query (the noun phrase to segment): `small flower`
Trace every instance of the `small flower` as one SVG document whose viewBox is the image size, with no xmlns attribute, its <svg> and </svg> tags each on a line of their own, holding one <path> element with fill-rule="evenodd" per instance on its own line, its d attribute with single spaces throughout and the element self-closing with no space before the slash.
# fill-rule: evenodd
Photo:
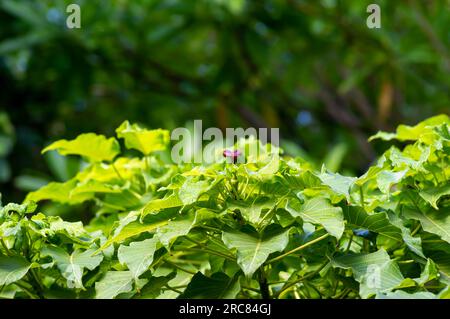
<svg viewBox="0 0 450 319">
<path fill-rule="evenodd" d="M 238 150 L 234 150 L 234 151 L 226 149 L 226 150 L 223 151 L 223 156 L 228 159 L 232 159 L 233 163 L 236 163 L 238 158 L 242 153 Z"/>
</svg>

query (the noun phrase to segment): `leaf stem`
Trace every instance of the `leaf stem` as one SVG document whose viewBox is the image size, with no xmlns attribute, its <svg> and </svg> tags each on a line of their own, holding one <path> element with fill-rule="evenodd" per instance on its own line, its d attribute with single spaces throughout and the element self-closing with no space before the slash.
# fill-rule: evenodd
<svg viewBox="0 0 450 319">
<path fill-rule="evenodd" d="M 284 286 L 281 289 L 275 296 L 277 298 L 278 298 L 288 291 L 291 288 L 300 282 L 301 282 L 308 279 L 313 277 L 323 269 L 329 262 L 327 259 L 319 268 L 311 273 L 301 277 L 291 282 L 286 282 Z"/>
<path fill-rule="evenodd" d="M 345 252 L 348 253 L 351 247 L 352 241 L 353 243 L 353 234 L 352 234 L 349 239 L 349 241 L 346 249 Z"/>
<path fill-rule="evenodd" d="M 360 199 L 362 208 L 365 210 L 365 203 L 364 194 L 362 188 L 362 186 L 359 187 L 360 195 Z"/>
<path fill-rule="evenodd" d="M 120 173 L 115 165 L 115 163 L 111 163 L 111 165 L 113 168 L 113 169 L 119 178 L 122 182 L 125 182 L 125 180 Z"/>
<path fill-rule="evenodd" d="M 331 234 L 327 233 L 323 235 L 298 247 L 287 252 L 281 255 L 271 259 L 270 260 L 265 263 L 268 264 L 269 264 L 277 261 L 282 259 L 287 256 L 296 252 L 304 249 L 330 236 L 330 235 Z"/>
<path fill-rule="evenodd" d="M 411 232 L 411 236 L 412 236 L 416 235 L 418 231 L 419 231 L 421 227 L 421 223 L 419 221 L 415 229 Z"/>
<path fill-rule="evenodd" d="M 230 260 L 235 261 L 235 258 L 231 256 L 216 251 L 207 247 L 204 244 L 193 239 L 188 237 L 184 237 L 188 240 L 196 244 L 202 248 L 200 249 L 194 248 L 190 248 L 186 250 L 196 250 L 204 252 L 208 252 L 216 255 Z"/>
<path fill-rule="evenodd" d="M 39 297 L 31 292 L 26 286 L 19 282 L 14 282 L 14 284 L 21 288 L 30 298 L 35 299 L 39 299 Z"/>
<path fill-rule="evenodd" d="M 186 269 L 170 261 L 168 261 L 167 259 L 163 261 L 169 265 L 173 266 L 175 268 L 187 273 L 194 275 L 196 274 L 196 272 Z"/>
<path fill-rule="evenodd" d="M 269 286 L 267 282 L 267 279 L 265 275 L 264 269 L 262 266 L 259 270 L 259 280 L 258 278 L 260 288 L 260 292 L 262 299 L 271 299 L 270 293 Z"/>
<path fill-rule="evenodd" d="M 13 255 L 7 246 L 3 239 L 4 238 L 0 238 L 0 241 L 8 256 L 12 256 Z"/>
</svg>

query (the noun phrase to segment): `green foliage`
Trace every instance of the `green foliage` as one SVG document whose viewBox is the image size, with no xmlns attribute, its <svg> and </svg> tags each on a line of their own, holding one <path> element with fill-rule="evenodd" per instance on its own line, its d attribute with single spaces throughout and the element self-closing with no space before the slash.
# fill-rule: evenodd
<svg viewBox="0 0 450 319">
<path fill-rule="evenodd" d="M 65 140 L 61 140 L 51 144 L 41 152 L 44 153 L 53 150 L 57 150 L 62 155 L 80 155 L 93 162 L 112 161 L 120 151 L 120 147 L 117 141 L 113 138 L 107 139 L 104 136 L 91 133 L 79 135 L 76 139 L 69 141 Z"/>
<path fill-rule="evenodd" d="M 325 167 L 316 172 L 306 160 L 281 156 L 281 149 L 260 145 L 261 153 L 256 162 L 230 163 L 224 158 L 210 165 L 174 164 L 164 154 L 168 131 L 149 131 L 125 122 L 117 131 L 118 137 L 124 137 L 126 148 L 140 150 L 137 158 L 118 153 L 120 148 L 99 147 L 94 154 L 88 145 L 101 142 L 113 146 L 115 139 L 85 134 L 71 142 L 56 142 L 54 147 L 65 153 L 88 157 L 89 161 L 68 183 L 54 182 L 30 194 L 22 205 L 9 204 L 0 210 L 0 291 L 8 291 L 3 295 L 18 298 L 41 298 L 70 296 L 81 298 L 391 298 L 447 298 L 450 285 L 450 201 L 449 192 L 450 160 L 449 117 L 438 116 L 412 127 L 402 126 L 394 133 L 378 133 L 377 137 L 409 142 L 402 150 L 393 145 L 359 178 L 329 172 Z M 44 200 L 57 201 L 74 206 L 87 201 L 94 207 L 95 214 L 85 225 L 36 212 L 36 203 Z M 255 139 L 237 141 L 235 148 L 244 151 Z"/>
</svg>

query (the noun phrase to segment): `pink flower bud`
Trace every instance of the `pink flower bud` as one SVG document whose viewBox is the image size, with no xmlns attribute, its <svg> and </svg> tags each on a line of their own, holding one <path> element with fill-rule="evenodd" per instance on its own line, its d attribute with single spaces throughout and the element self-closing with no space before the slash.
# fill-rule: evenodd
<svg viewBox="0 0 450 319">
<path fill-rule="evenodd" d="M 237 162 L 237 158 L 242 154 L 239 150 L 233 150 L 235 151 L 229 150 L 224 150 L 223 152 L 223 156 L 226 158 L 231 158 L 234 164 L 235 163 Z"/>
</svg>

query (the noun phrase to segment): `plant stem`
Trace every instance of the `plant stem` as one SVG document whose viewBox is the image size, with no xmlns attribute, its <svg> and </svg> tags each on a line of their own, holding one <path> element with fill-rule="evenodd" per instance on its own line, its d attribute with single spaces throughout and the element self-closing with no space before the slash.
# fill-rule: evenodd
<svg viewBox="0 0 450 319">
<path fill-rule="evenodd" d="M 281 255 L 271 259 L 270 260 L 265 263 L 268 264 L 269 264 L 277 261 L 282 259 L 287 256 L 296 252 L 304 249 L 326 238 L 331 235 L 328 233 L 325 234 L 298 247 L 287 252 Z"/>
<path fill-rule="evenodd" d="M 111 163 L 111 165 L 119 178 L 122 182 L 125 182 L 125 180 L 121 175 L 117 168 L 116 169 L 115 163 Z"/>
<path fill-rule="evenodd" d="M 34 294 L 30 291 L 29 290 L 28 288 L 19 282 L 15 282 L 14 284 L 21 288 L 29 297 L 30 295 L 30 298 L 35 299 L 39 299 L 39 297 Z"/>
<path fill-rule="evenodd" d="M 173 266 L 175 268 L 187 273 L 194 275 L 196 274 L 196 272 L 189 270 L 179 266 L 179 265 L 176 264 L 171 262 L 172 261 L 165 260 L 163 261 L 169 265 Z"/>
<path fill-rule="evenodd" d="M 6 252 L 8 256 L 12 256 L 13 255 L 7 246 L 2 237 L 0 240 L 0 241 Z"/>
<path fill-rule="evenodd" d="M 265 273 L 263 267 L 261 267 L 259 271 L 259 280 L 260 291 L 262 299 L 271 299 L 269 287 Z"/>
<path fill-rule="evenodd" d="M 182 292 L 174 288 L 169 286 L 170 285 L 166 285 L 164 286 L 168 289 L 166 290 L 170 290 L 173 291 L 179 294 L 182 294 Z"/>
<path fill-rule="evenodd" d="M 234 261 L 235 261 L 235 258 L 232 256 L 227 255 L 223 253 L 219 252 L 209 248 L 204 244 L 193 239 L 188 237 L 184 237 L 188 240 L 196 244 L 202 248 L 200 249 L 194 248 L 190 248 L 187 250 L 195 250 L 199 251 L 208 252 L 224 258 L 227 259 Z"/>
<path fill-rule="evenodd" d="M 242 288 L 245 289 L 258 293 L 260 293 L 260 289 L 259 291 L 258 289 L 247 286 L 241 285 Z"/>
<path fill-rule="evenodd" d="M 415 229 L 411 232 L 411 236 L 412 236 L 416 235 L 418 231 L 419 231 L 421 227 L 421 223 L 419 221 Z"/>
<path fill-rule="evenodd" d="M 362 186 L 359 187 L 360 195 L 360 199 L 362 208 L 365 209 L 365 205 L 364 194 L 362 188 Z"/>
<path fill-rule="evenodd" d="M 30 283 L 33 287 L 33 288 L 40 299 L 45 299 L 42 293 L 42 292 L 44 288 L 34 270 L 35 269 L 30 269 L 31 276 L 30 277 Z"/>
<path fill-rule="evenodd" d="M 349 250 L 350 250 L 352 242 L 353 242 L 353 233 L 350 237 L 347 247 L 345 251 L 347 254 Z"/>
<path fill-rule="evenodd" d="M 288 291 L 291 288 L 300 282 L 301 282 L 308 279 L 313 277 L 318 273 L 328 264 L 328 260 L 326 260 L 318 269 L 307 275 L 299 278 L 291 282 L 287 282 L 275 296 L 277 298 L 278 298 Z"/>
</svg>

